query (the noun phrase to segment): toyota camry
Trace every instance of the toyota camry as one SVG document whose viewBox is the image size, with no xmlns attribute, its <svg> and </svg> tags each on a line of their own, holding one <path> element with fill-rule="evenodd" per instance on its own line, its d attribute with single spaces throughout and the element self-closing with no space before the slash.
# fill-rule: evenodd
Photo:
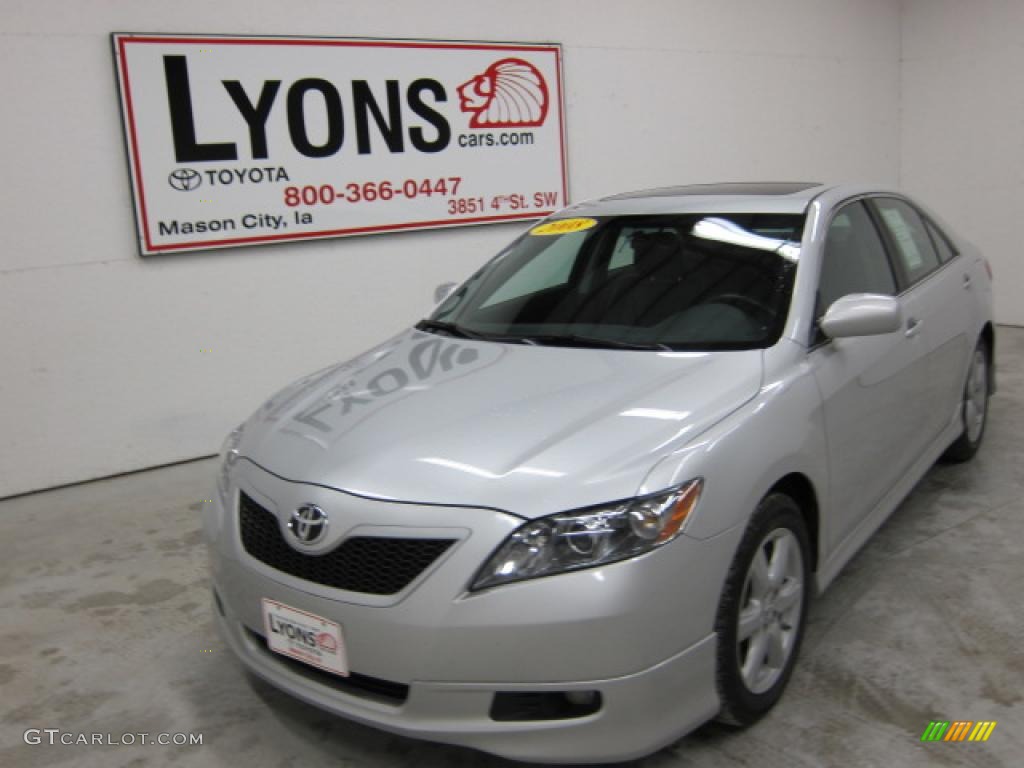
<svg viewBox="0 0 1024 768">
<path fill-rule="evenodd" d="M 249 670 L 299 699 L 379 729 L 531 761 L 607 762 L 649 754 L 713 718 L 741 727 L 760 718 L 780 699 L 796 662 L 809 606 L 939 457 L 966 461 L 980 448 L 994 384 L 991 277 L 986 260 L 926 208 L 893 191 L 806 183 L 764 183 L 676 187 L 617 195 L 572 206 L 529 228 L 458 287 L 441 287 L 436 308 L 414 327 L 349 361 L 307 376 L 272 397 L 225 440 L 216 496 L 203 521 L 211 555 L 214 614 L 229 646 Z"/>
</svg>

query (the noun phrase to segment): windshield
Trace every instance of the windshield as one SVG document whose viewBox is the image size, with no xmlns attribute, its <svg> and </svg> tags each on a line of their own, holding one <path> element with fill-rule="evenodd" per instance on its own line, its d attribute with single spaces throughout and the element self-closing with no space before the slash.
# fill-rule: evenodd
<svg viewBox="0 0 1024 768">
<path fill-rule="evenodd" d="M 769 346 L 778 339 L 786 318 L 804 215 L 782 214 L 673 214 L 661 215 L 562 219 L 539 225 L 521 236 L 453 293 L 419 328 L 443 333 L 508 342 L 653 349 L 745 349 Z"/>
</svg>

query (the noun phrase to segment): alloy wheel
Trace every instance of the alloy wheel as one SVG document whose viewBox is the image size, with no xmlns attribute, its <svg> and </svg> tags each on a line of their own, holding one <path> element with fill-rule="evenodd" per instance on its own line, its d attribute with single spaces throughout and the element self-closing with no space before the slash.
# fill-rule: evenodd
<svg viewBox="0 0 1024 768">
<path fill-rule="evenodd" d="M 737 662 L 744 685 L 753 693 L 760 694 L 770 689 L 780 678 L 794 649 L 800 629 L 800 620 L 804 598 L 804 564 L 800 545 L 792 531 L 786 528 L 777 528 L 766 535 L 759 545 L 747 571 L 741 596 L 736 638 Z"/>
<path fill-rule="evenodd" d="M 988 365 L 984 349 L 979 346 L 975 351 L 970 370 L 965 392 L 964 407 L 964 421 L 968 439 L 973 443 L 978 441 L 984 429 L 987 409 L 988 387 Z"/>
</svg>

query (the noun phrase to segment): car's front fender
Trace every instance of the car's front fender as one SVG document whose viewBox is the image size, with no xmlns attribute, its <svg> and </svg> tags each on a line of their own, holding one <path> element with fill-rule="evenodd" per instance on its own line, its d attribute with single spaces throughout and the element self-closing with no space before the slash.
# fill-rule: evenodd
<svg viewBox="0 0 1024 768">
<path fill-rule="evenodd" d="M 700 539 L 710 538 L 737 526 L 744 526 L 760 500 L 783 478 L 794 473 L 802 474 L 814 489 L 820 516 L 819 539 L 826 542 L 828 499 L 828 471 L 825 430 L 820 394 L 811 370 L 806 364 L 806 350 L 791 342 L 783 342 L 783 348 L 767 351 L 764 383 L 757 396 L 685 447 L 663 458 L 648 475 L 640 492 L 644 493 L 678 484 L 694 477 L 703 477 L 705 482 L 702 497 L 685 530 L 686 535 Z"/>
</svg>

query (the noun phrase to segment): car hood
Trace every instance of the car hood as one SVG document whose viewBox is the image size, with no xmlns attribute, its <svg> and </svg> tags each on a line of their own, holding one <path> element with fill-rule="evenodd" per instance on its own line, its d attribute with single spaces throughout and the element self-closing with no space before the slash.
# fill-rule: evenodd
<svg viewBox="0 0 1024 768">
<path fill-rule="evenodd" d="M 276 395 L 248 420 L 239 448 L 241 456 L 288 480 L 313 483 L 368 497 L 434 504 L 497 508 L 527 517 L 633 496 L 654 464 L 756 395 L 762 380 L 761 350 L 718 352 L 663 352 L 539 346 L 466 340 L 411 330 L 355 359 L 304 378 Z"/>
</svg>

